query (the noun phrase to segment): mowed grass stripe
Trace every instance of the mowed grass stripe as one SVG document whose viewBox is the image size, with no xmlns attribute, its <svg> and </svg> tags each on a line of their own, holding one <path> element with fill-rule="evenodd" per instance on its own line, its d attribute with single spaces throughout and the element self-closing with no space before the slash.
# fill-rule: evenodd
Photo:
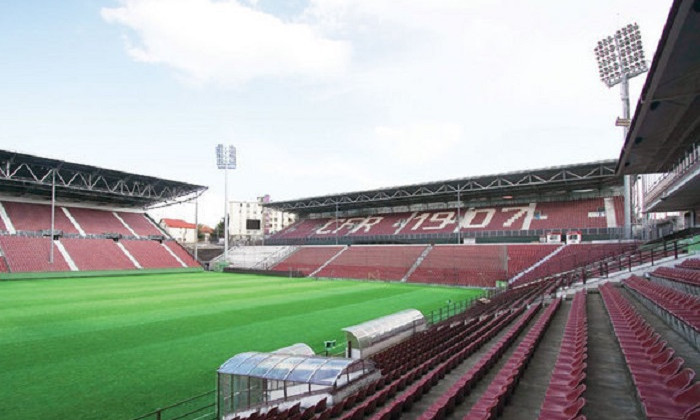
<svg viewBox="0 0 700 420">
<path fill-rule="evenodd" d="M 211 294 L 197 292 L 198 297 L 189 303 L 181 300 L 161 301 L 154 297 L 149 311 L 139 313 L 137 308 L 126 306 L 122 319 L 117 312 L 100 318 L 95 312 L 58 323 L 43 332 L 54 336 L 39 340 L 28 328 L 25 335 L 13 327 L 15 344 L 2 346 L 3 356 L 0 360 L 0 410 L 3 418 L 128 418 L 213 388 L 216 368 L 228 358 L 239 352 L 253 350 L 267 351 L 301 341 L 320 349 L 323 339 L 343 339 L 340 328 L 410 307 L 428 311 L 443 305 L 447 299 L 458 300 L 474 294 L 473 290 L 362 282 L 294 280 L 225 275 L 229 280 L 223 280 L 213 273 L 172 280 L 176 289 L 183 281 L 199 282 L 205 290 L 211 287 Z M 228 293 L 213 306 L 209 301 L 222 292 L 219 288 Z M 139 287 L 139 277 L 128 278 L 135 290 Z M 100 279 L 100 285 L 108 286 L 111 279 Z M 73 287 L 61 292 L 80 291 L 82 287 Z M 99 330 L 82 332 L 83 325 Z M 162 284 L 167 287 L 169 275 L 164 275 Z M 0 296 L 6 285 L 16 283 L 0 283 Z M 147 287 L 151 287 L 155 280 L 146 278 Z M 40 293 L 37 289 L 24 287 L 31 293 Z M 105 287 L 104 290 L 118 291 L 124 289 Z M 304 290 L 294 295 L 288 292 L 292 290 Z M 229 294 L 230 287 L 241 292 Z M 51 314 L 47 314 L 46 322 L 51 324 Z M 122 276 L 111 281 L 124 281 Z M 1 330 L 3 339 L 7 331 Z"/>
<path fill-rule="evenodd" d="M 69 284 L 64 288 L 48 288 L 44 289 L 35 285 L 28 290 L 24 287 L 26 282 L 14 282 L 19 286 L 14 289 L 8 290 L 0 299 L 0 314 L 9 309 L 16 308 L 25 308 L 32 305 L 70 304 L 78 302 L 107 300 L 133 297 L 149 293 L 175 293 L 210 288 L 217 288 L 226 287 L 234 280 L 239 287 L 263 281 L 267 284 L 272 285 L 283 284 L 288 279 L 280 278 L 255 278 L 244 280 L 237 280 L 227 279 L 220 274 L 212 281 L 203 281 L 186 272 L 187 277 L 170 274 L 166 276 L 172 276 L 172 281 L 162 280 L 145 284 L 137 282 L 133 278 L 129 280 L 124 279 L 118 283 L 105 284 L 105 279 L 73 279 L 69 282 L 87 281 L 97 283 L 93 286 L 86 287 L 73 284 Z M 49 281 L 38 281 L 39 284 L 49 284 Z"/>
<path fill-rule="evenodd" d="M 126 302 L 113 306 L 111 302 L 103 308 L 98 306 L 92 313 L 79 310 L 83 305 L 75 305 L 76 310 L 60 316 L 55 312 L 51 312 L 16 318 L 6 317 L 0 325 L 0 344 L 9 344 L 18 340 L 27 341 L 33 338 L 38 339 L 129 325 L 143 325 L 146 319 L 151 322 L 187 317 L 190 310 L 203 314 L 216 313 L 233 309 L 244 309 L 259 306 L 260 302 L 273 303 L 277 301 L 291 303 L 320 296 L 331 296 L 348 293 L 347 289 L 352 288 L 352 293 L 359 293 L 365 289 L 353 282 L 340 282 L 336 285 L 328 285 L 322 290 L 314 290 L 314 283 L 292 283 L 288 281 L 285 286 L 270 290 L 265 287 L 249 287 L 244 289 L 230 288 L 223 291 L 212 289 L 198 300 L 186 297 L 177 301 L 168 301 L 168 306 L 162 298 L 146 300 L 138 305 Z M 70 310 L 70 304 L 63 309 Z"/>
<path fill-rule="evenodd" d="M 334 308 L 348 301 L 372 301 L 379 295 L 395 295 L 409 292 L 409 290 L 367 290 L 358 288 L 357 290 L 346 289 L 344 293 L 332 295 L 321 291 L 306 293 L 302 296 L 291 294 L 260 297 L 241 304 L 221 305 L 219 311 L 211 312 L 211 306 L 205 301 L 200 301 L 197 305 L 169 311 L 170 316 L 165 319 L 156 321 L 149 319 L 147 321 L 135 319 L 127 326 L 120 326 L 104 323 L 83 333 L 72 334 L 65 330 L 65 334 L 44 339 L 3 344 L 4 352 L 19 354 L 13 361 L 41 364 L 41 359 L 24 360 L 28 354 L 27 350 L 37 346 L 52 349 L 68 358 L 76 358 L 99 352 L 108 353 L 117 348 L 177 339 L 183 334 L 208 332 L 227 329 L 234 325 L 276 319 L 299 312 L 299 304 L 312 308 Z M 114 336 L 120 337 L 118 343 L 113 340 Z M 56 359 L 52 356 L 49 362 L 53 363 Z M 58 327 L 49 331 L 61 331 Z M 81 322 L 77 324 L 81 327 L 86 323 Z M 0 368 L 4 367 L 0 361 Z"/>
<path fill-rule="evenodd" d="M 248 301 L 257 296 L 273 297 L 277 295 L 286 295 L 304 293 L 315 287 L 312 283 L 298 281 L 294 282 L 288 281 L 280 283 L 272 283 L 260 281 L 258 285 L 241 288 L 239 284 L 195 289 L 183 292 L 179 287 L 175 291 L 161 290 L 140 293 L 136 292 L 130 297 L 125 297 L 121 294 L 115 295 L 110 298 L 97 299 L 77 302 L 73 301 L 67 302 L 56 301 L 49 304 L 43 303 L 35 303 L 23 309 L 19 308 L 0 311 L 0 330 L 7 325 L 11 326 L 19 324 L 27 326 L 34 322 L 44 324 L 47 316 L 56 322 L 69 320 L 79 317 L 91 316 L 102 317 L 112 314 L 122 316 L 131 313 L 144 314 L 149 311 L 158 312 L 166 305 L 181 308 L 191 305 L 196 305 L 203 299 L 212 305 L 220 301 L 232 302 L 237 301 Z M 358 288 L 347 282 L 337 282 L 330 289 Z"/>
</svg>

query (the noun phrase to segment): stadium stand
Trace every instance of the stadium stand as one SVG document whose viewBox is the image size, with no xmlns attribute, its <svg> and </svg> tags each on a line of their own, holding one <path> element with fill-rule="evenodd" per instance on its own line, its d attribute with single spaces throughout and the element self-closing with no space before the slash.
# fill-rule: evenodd
<svg viewBox="0 0 700 420">
<path fill-rule="evenodd" d="M 598 287 L 612 323 L 614 332 L 623 353 L 627 367 L 632 378 L 647 418 L 684 418 L 698 407 L 698 395 L 700 395 L 700 385 L 694 382 L 695 372 L 691 369 L 683 367 L 685 361 L 672 358 L 675 352 L 638 313 L 622 294 L 609 283 Z"/>
<path fill-rule="evenodd" d="M 366 279 L 401 280 L 407 273 L 425 249 L 426 245 L 408 246 L 370 246 L 356 245 L 350 247 L 319 271 L 315 276 L 320 277 Z"/>
<path fill-rule="evenodd" d="M 288 257 L 271 268 L 271 271 L 284 272 L 298 272 L 305 275 L 309 275 L 316 271 L 325 263 L 341 251 L 345 247 L 339 246 L 306 246 L 299 249 Z"/>
<path fill-rule="evenodd" d="M 120 211 L 115 213 L 139 236 L 160 235 L 164 235 L 164 232 L 151 221 L 146 214 Z"/>
<path fill-rule="evenodd" d="M 0 247 L 5 258 L 10 272 L 70 271 L 70 267 L 59 250 L 54 249 L 54 264 L 49 263 L 50 253 L 50 243 L 48 238 L 23 236 L 0 236 Z"/>
<path fill-rule="evenodd" d="M 526 244 L 521 245 L 507 245 L 508 263 L 508 277 L 511 278 L 531 267 L 536 263 L 540 261 L 548 255 L 555 251 L 560 245 L 536 244 L 532 245 Z"/>
<path fill-rule="evenodd" d="M 700 350 L 700 298 L 647 280 L 637 276 L 632 276 L 623 281 L 623 285 L 632 291 L 634 295 L 675 330 Z"/>
<path fill-rule="evenodd" d="M 162 245 L 167 248 L 188 267 L 200 267 L 201 265 L 194 259 L 192 255 L 175 241 L 163 241 Z"/>
<path fill-rule="evenodd" d="M 550 322 L 555 312 L 559 307 L 562 299 L 556 299 L 550 304 L 545 312 L 541 315 L 503 367 L 498 372 L 486 390 L 464 418 L 469 420 L 497 418 L 502 411 L 507 399 L 514 390 L 517 383 Z M 574 417 L 578 412 L 571 413 L 570 406 L 574 406 L 578 410 L 582 409 L 581 399 L 573 404 L 562 406 L 547 406 L 547 411 L 563 412 Z"/>
<path fill-rule="evenodd" d="M 311 235 L 324 224 L 327 222 L 327 219 L 302 219 L 282 230 L 276 233 L 273 237 L 276 238 L 305 238 Z"/>
<path fill-rule="evenodd" d="M 538 278 L 544 277 L 558 273 L 564 272 L 598 261 L 613 257 L 635 249 L 638 245 L 634 243 L 602 243 L 600 244 L 575 244 L 567 245 L 559 252 L 543 263 L 525 274 L 517 280 L 514 284 L 523 284 Z"/>
<path fill-rule="evenodd" d="M 15 230 L 28 232 L 46 230 L 51 229 L 51 209 L 50 205 L 39 204 L 8 201 L 3 201 L 2 204 Z M 77 234 L 80 232 L 62 210 L 62 207 L 57 206 L 55 214 L 55 229 L 67 233 L 72 233 Z"/>
<path fill-rule="evenodd" d="M 134 234 L 117 219 L 111 211 L 106 211 L 83 208 L 66 208 L 75 221 L 85 234 L 97 234 L 116 233 L 129 236 Z"/>
<path fill-rule="evenodd" d="M 202 193 L 206 187 L 25 154 L 0 149 L 0 160 L 3 170 L 0 174 L 0 258 L 4 263 L 3 278 L 27 278 L 19 273 L 75 271 L 132 270 L 144 268 L 180 268 L 200 266 L 185 249 L 157 227 L 143 210 L 151 206 L 176 203 Z M 53 243 L 54 263 L 48 262 Z"/>
<path fill-rule="evenodd" d="M 696 286 L 700 286 L 700 270 L 696 269 L 679 268 L 669 267 L 660 267 L 652 273 L 654 276 L 685 283 Z"/>
<path fill-rule="evenodd" d="M 426 246 L 410 245 L 353 245 L 340 254 L 336 260 L 330 261 L 341 250 L 342 246 L 303 246 L 270 268 L 271 271 L 295 271 L 307 276 L 341 278 L 347 275 L 356 276 L 351 278 L 393 280 L 401 280 L 416 283 L 426 283 L 463 286 L 494 287 L 497 281 L 505 281 L 520 273 L 524 273 L 514 281 L 514 285 L 524 284 L 535 279 L 566 271 L 635 249 L 635 244 L 580 244 L 564 246 L 565 252 L 559 252 L 561 245 L 551 244 L 465 245 L 446 245 L 442 244 Z M 384 270 L 380 269 L 386 256 L 388 264 L 398 264 L 399 268 Z M 384 275 L 391 272 L 389 278 Z M 322 267 L 319 273 L 314 272 Z"/>
<path fill-rule="evenodd" d="M 586 292 L 578 292 L 573 298 L 569 315 L 562 339 L 558 354 L 540 410 L 539 419 L 544 419 L 556 418 L 564 412 L 568 412 L 570 418 L 574 418 L 583 407 L 581 398 L 586 388 L 584 383 L 587 354 L 588 337 L 588 331 L 586 307 Z"/>
<path fill-rule="evenodd" d="M 477 231 L 496 231 L 551 230 L 596 228 L 618 228 L 622 206 L 621 197 L 610 197 L 560 202 L 527 203 L 508 206 L 465 208 L 461 210 L 436 210 L 417 212 L 405 212 L 352 217 L 303 219 L 272 236 L 270 240 L 345 237 L 357 238 L 384 235 L 402 236 L 421 234 L 436 234 L 453 233 L 459 230 L 466 234 Z"/>
<path fill-rule="evenodd" d="M 126 249 L 139 263 L 144 268 L 182 268 L 183 266 L 163 245 L 157 241 L 145 240 L 121 240 L 120 242 Z"/>
<path fill-rule="evenodd" d="M 477 245 L 436 245 L 432 249 L 409 277 L 408 282 L 430 283 L 469 286 L 493 287 L 496 281 L 507 279 L 508 265 L 507 248 L 503 246 Z"/>
<path fill-rule="evenodd" d="M 116 244 L 113 240 L 107 239 L 62 238 L 60 241 L 77 266 L 79 270 L 132 270 L 136 268 L 135 266 Z"/>
<path fill-rule="evenodd" d="M 180 245 L 166 237 L 148 218 L 144 213 L 124 212 L 83 208 L 56 206 L 55 219 L 55 230 L 64 236 L 55 241 L 54 264 L 48 263 L 50 242 L 46 234 L 51 228 L 51 206 L 43 204 L 9 201 L 1 202 L 6 218 L 17 232 L 13 236 L 3 222 L 6 235 L 0 237 L 0 246 L 4 255 L 4 272 L 18 273 L 22 272 L 65 271 L 133 270 L 139 268 L 157 268 L 200 267 L 199 263 Z M 134 247 L 135 264 L 114 241 L 114 234 L 125 238 L 122 242 L 127 248 Z M 137 241 L 126 239 L 144 237 L 149 235 L 155 235 L 166 239 L 162 244 L 152 241 Z"/>
<path fill-rule="evenodd" d="M 676 267 L 681 268 L 682 268 L 694 270 L 700 270 L 700 258 L 692 258 L 684 260 L 681 264 L 680 264 Z"/>
<path fill-rule="evenodd" d="M 660 267 L 652 272 L 648 273 L 650 279 L 658 283 L 681 291 L 696 296 L 700 296 L 700 269 L 697 263 L 698 259 L 687 259 L 675 267 Z"/>
</svg>

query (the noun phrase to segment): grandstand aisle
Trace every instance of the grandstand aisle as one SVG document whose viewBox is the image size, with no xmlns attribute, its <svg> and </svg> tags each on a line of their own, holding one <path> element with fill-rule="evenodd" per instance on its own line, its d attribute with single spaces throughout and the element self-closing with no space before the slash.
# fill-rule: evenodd
<svg viewBox="0 0 700 420">
<path fill-rule="evenodd" d="M 528 333 L 537 322 L 546 312 L 544 307 L 528 324 L 524 330 L 520 333 L 516 339 L 508 348 L 497 362 L 475 386 L 460 405 L 456 406 L 455 410 L 451 415 L 446 417 L 446 419 L 454 420 L 461 419 L 467 415 L 475 404 L 477 403 L 501 369 L 508 361 L 511 356 L 516 350 Z"/>
<path fill-rule="evenodd" d="M 554 315 L 552 320 L 519 382 L 512 397 L 505 407 L 500 419 L 506 420 L 533 419 L 537 418 L 547 389 L 549 385 L 551 374 L 559 353 L 564 331 L 571 309 L 571 301 L 562 301 L 561 306 Z"/>
<path fill-rule="evenodd" d="M 590 293 L 587 299 L 587 306 L 589 321 L 589 339 L 586 384 L 587 388 L 583 396 L 587 400 L 582 412 L 587 418 L 594 419 L 602 418 L 621 419 L 641 419 L 645 417 L 636 395 L 636 389 L 625 365 L 625 361 L 617 341 L 601 297 L 598 293 Z"/>
<path fill-rule="evenodd" d="M 436 401 L 465 374 L 497 343 L 503 338 L 523 314 L 508 325 L 491 339 L 485 343 L 482 347 L 465 360 L 453 370 L 447 374 L 426 394 L 419 401 L 415 402 L 410 411 L 403 413 L 402 418 L 412 420 L 417 419 Z"/>
</svg>

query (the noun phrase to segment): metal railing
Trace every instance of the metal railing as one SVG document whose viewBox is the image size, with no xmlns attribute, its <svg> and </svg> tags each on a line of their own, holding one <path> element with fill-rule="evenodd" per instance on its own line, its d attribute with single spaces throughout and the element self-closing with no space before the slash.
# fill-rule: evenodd
<svg viewBox="0 0 700 420">
<path fill-rule="evenodd" d="M 216 418 L 216 390 L 214 389 L 179 402 L 156 410 L 132 419 L 133 420 L 208 420 Z"/>
<path fill-rule="evenodd" d="M 594 228 L 560 229 L 547 228 L 549 229 L 512 230 L 462 231 L 459 235 L 455 233 L 437 233 L 391 234 L 356 236 L 321 237 L 285 238 L 272 238 L 265 241 L 269 245 L 337 245 L 360 244 L 381 244 L 394 243 L 398 244 L 457 243 L 459 239 L 473 238 L 484 241 L 506 239 L 514 240 L 518 238 L 528 241 L 536 240 L 547 233 L 555 230 L 563 232 L 574 231 L 580 232 L 585 237 L 590 237 L 603 240 L 614 240 L 622 238 L 622 228 Z"/>
<path fill-rule="evenodd" d="M 448 303 L 448 304 L 430 312 L 426 317 L 428 324 L 432 325 L 446 320 L 467 311 L 479 297 L 473 297 L 461 301 Z M 493 289 L 485 289 L 486 295 L 481 297 L 491 298 L 497 291 Z"/>
<path fill-rule="evenodd" d="M 589 278 L 596 277 L 602 277 L 607 278 L 612 273 L 625 271 L 630 272 L 635 268 L 647 263 L 654 267 L 661 259 L 673 256 L 674 259 L 678 259 L 679 255 L 687 252 L 690 247 L 697 244 L 692 238 L 681 238 L 671 241 L 666 241 L 646 247 L 640 247 L 635 250 L 609 257 L 562 272 L 544 277 L 533 281 L 553 279 L 566 279 L 566 284 L 571 284 L 577 281 L 585 281 Z"/>
</svg>

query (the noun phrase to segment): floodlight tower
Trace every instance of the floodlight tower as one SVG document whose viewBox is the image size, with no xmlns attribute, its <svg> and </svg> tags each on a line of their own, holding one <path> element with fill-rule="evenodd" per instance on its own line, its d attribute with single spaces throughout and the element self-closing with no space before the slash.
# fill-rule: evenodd
<svg viewBox="0 0 700 420">
<path fill-rule="evenodd" d="M 610 88 L 620 83 L 623 117 L 617 119 L 616 125 L 623 127 L 623 144 L 626 139 L 629 130 L 630 122 L 629 81 L 628 80 L 649 70 L 644 58 L 644 54 L 639 27 L 636 22 L 623 27 L 615 32 L 615 34 L 600 40 L 594 50 L 598 64 L 600 80 Z M 631 218 L 631 178 L 627 174 L 624 178 L 624 222 L 625 238 L 631 239 L 632 235 Z"/>
<path fill-rule="evenodd" d="M 224 225 L 224 259 L 228 264 L 228 255 L 229 215 L 228 192 L 228 169 L 236 169 L 236 148 L 231 145 L 218 144 L 216 147 L 217 163 L 218 169 L 224 169 L 225 179 L 225 202 Z"/>
</svg>

